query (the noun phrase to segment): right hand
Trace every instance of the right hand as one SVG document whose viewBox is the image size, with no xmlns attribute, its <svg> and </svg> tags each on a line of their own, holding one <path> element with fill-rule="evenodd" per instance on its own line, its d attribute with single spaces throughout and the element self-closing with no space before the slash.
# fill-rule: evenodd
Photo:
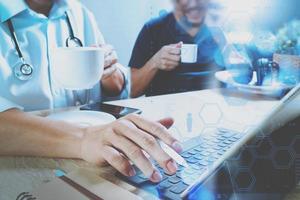
<svg viewBox="0 0 300 200">
<path fill-rule="evenodd" d="M 150 62 L 154 68 L 159 69 L 165 71 L 171 71 L 175 69 L 178 66 L 181 59 L 181 50 L 182 42 L 180 42 L 176 44 L 167 45 L 162 47 L 150 60 Z"/>
<path fill-rule="evenodd" d="M 136 172 L 134 170 L 129 161 L 130 159 L 152 182 L 159 182 L 162 177 L 160 173 L 142 151 L 147 152 L 167 173 L 172 174 L 176 173 L 177 169 L 177 165 L 173 159 L 167 154 L 166 154 L 157 141 L 158 138 L 178 152 L 180 152 L 182 149 L 178 141 L 168 133 L 167 128 L 173 124 L 173 119 L 168 118 L 155 122 L 147 120 L 135 114 L 131 114 L 110 124 L 102 126 L 89 127 L 85 129 L 83 137 L 81 141 L 81 158 L 87 161 L 101 166 L 107 162 L 120 172 L 126 176 L 134 176 Z"/>
</svg>

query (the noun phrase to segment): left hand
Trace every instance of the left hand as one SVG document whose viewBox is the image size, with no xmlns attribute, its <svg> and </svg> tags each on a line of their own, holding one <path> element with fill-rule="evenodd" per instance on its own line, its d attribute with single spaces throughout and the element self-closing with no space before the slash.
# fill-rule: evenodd
<svg viewBox="0 0 300 200">
<path fill-rule="evenodd" d="M 115 64 L 116 64 L 118 60 L 116 51 L 115 50 L 113 46 L 108 44 L 102 44 L 98 46 L 103 49 L 104 49 L 105 53 L 104 70 L 102 77 L 102 81 L 103 80 L 109 77 L 118 69 Z"/>
</svg>

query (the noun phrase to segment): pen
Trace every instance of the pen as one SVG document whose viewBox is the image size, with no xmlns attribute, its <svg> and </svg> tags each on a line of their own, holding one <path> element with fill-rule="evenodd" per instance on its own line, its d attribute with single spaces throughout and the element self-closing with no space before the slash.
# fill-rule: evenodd
<svg viewBox="0 0 300 200">
<path fill-rule="evenodd" d="M 176 161 L 176 163 L 177 163 L 182 166 L 188 168 L 189 166 L 185 159 L 174 150 L 163 142 L 164 141 L 159 140 L 159 143 L 162 148 L 170 157 Z"/>
</svg>

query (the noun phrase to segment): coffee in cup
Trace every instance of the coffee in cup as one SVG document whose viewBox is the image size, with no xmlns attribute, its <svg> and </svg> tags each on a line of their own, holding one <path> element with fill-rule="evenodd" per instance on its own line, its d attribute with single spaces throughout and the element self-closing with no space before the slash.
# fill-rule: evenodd
<svg viewBox="0 0 300 200">
<path fill-rule="evenodd" d="M 231 74 L 234 81 L 241 84 L 247 84 L 252 81 L 253 75 L 253 71 L 251 63 L 242 57 L 240 56 L 234 56 L 229 58 L 228 69 L 228 70 Z"/>
</svg>

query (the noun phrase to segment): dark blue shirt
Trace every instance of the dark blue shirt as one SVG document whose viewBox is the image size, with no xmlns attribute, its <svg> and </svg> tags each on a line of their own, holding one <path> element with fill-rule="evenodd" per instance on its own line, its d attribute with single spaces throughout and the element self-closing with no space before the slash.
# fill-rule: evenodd
<svg viewBox="0 0 300 200">
<path fill-rule="evenodd" d="M 212 87 L 216 87 L 216 81 L 214 77 L 214 73 L 219 70 L 223 69 L 222 65 L 221 50 L 212 33 L 211 29 L 204 25 L 202 25 L 195 37 L 190 36 L 177 22 L 172 12 L 168 14 L 152 20 L 145 24 L 136 41 L 130 60 L 129 66 L 133 68 L 142 68 L 163 46 L 177 43 L 181 41 L 188 44 L 198 44 L 198 53 L 197 62 L 192 64 L 182 63 L 173 71 L 159 71 L 145 92 L 147 96 L 166 94 L 211 88 Z"/>
</svg>

